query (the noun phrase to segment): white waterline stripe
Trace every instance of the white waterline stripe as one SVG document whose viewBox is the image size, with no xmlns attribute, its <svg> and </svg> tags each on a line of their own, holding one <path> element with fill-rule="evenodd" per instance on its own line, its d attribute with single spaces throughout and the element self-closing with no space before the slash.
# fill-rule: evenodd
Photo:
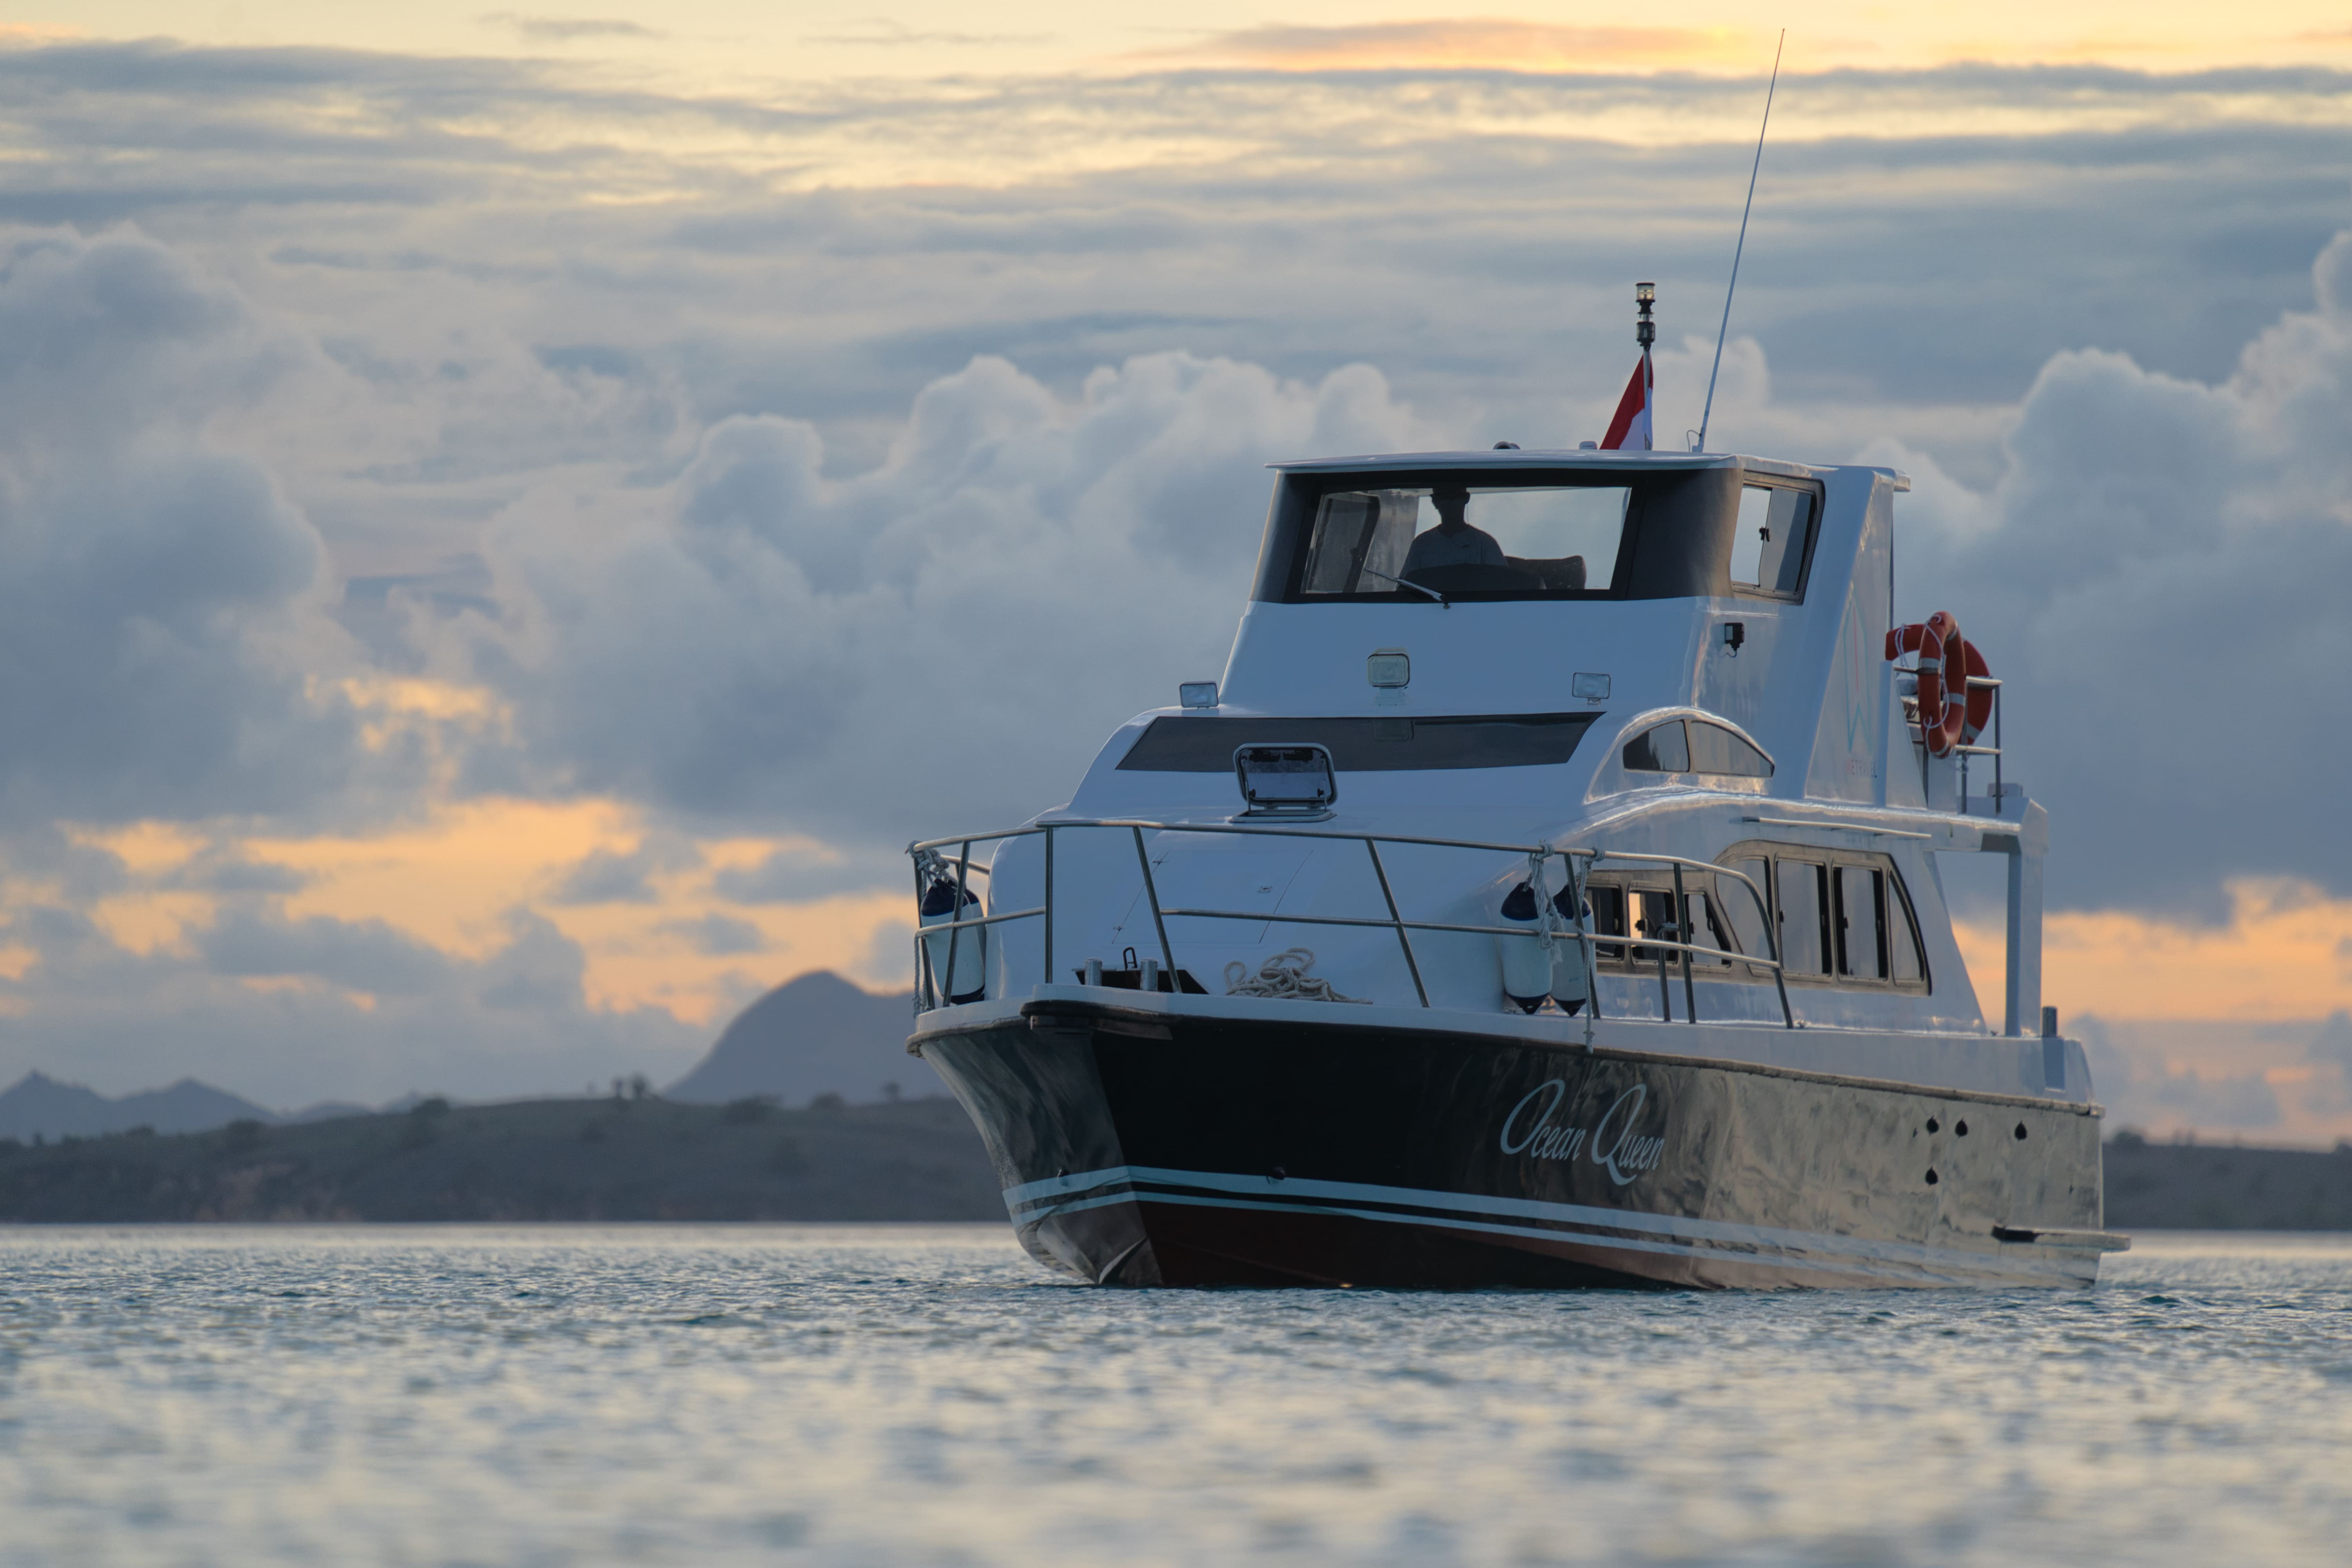
<svg viewBox="0 0 2352 1568">
<path fill-rule="evenodd" d="M 1280 1183 L 1283 1193 L 1355 1203 L 1376 1202 L 1527 1219 L 1548 1219 L 1583 1226 L 1621 1229 L 1747 1246 L 1919 1262 L 1939 1255 L 1941 1250 L 1918 1244 L 1873 1240 L 1780 1227 L 1694 1219 L 1588 1205 L 1289 1177 Z M 1264 1192 L 1274 1184 L 1272 1178 L 1150 1167 L 1121 1166 L 1038 1182 L 1006 1190 L 1007 1210 L 1022 1220 L 1034 1215 L 1018 1212 L 1017 1205 L 1057 1193 L 1087 1192 L 1116 1183 L 1151 1182 L 1238 1194 Z"/>
<path fill-rule="evenodd" d="M 2014 1266 L 2025 1260 L 1988 1254 L 2006 1266 L 1998 1271 L 1970 1268 L 1978 1255 L 1942 1249 L 1920 1249 L 1927 1256 L 1907 1267 L 1874 1267 L 1866 1262 L 1818 1262 L 1778 1251 L 1701 1251 L 1686 1246 L 1622 1237 L 1611 1237 L 1486 1222 L 1318 1205 L 1270 1205 L 1242 1199 L 1151 1193 L 1085 1200 L 1047 1212 L 1055 1214 L 1130 1201 L 1288 1214 L 1307 1214 L 1550 1241 L 1601 1250 L 1614 1249 L 1758 1266 L 1775 1265 L 1832 1278 L 1859 1276 L 1901 1281 L 1963 1285 L 2015 1282 L 2021 1279 L 2052 1278 L 2063 1281 L 2074 1278 L 2054 1266 L 2021 1270 Z"/>
<path fill-rule="evenodd" d="M 1468 1219 L 1456 1215 L 1419 1215 L 1359 1208 L 1340 1204 L 1288 1203 L 1131 1189 L 1028 1211 L 1017 1217 L 1022 1224 L 1121 1203 L 1153 1203 L 1240 1209 L 1261 1213 L 1343 1217 L 1571 1242 L 1682 1257 L 1753 1261 L 1780 1261 L 1822 1272 L 1864 1273 L 1874 1277 L 1911 1278 L 1911 1273 L 1859 1263 L 1815 1263 L 1804 1255 L 1822 1249 L 1796 1249 L 1776 1247 L 1730 1247 L 1689 1241 L 1658 1241 L 1596 1234 L 1590 1230 L 1517 1226 Z M 1928 1258 L 1948 1256 L 1927 1248 Z M 1916 1269 L 1926 1259 L 1910 1260 Z"/>
</svg>

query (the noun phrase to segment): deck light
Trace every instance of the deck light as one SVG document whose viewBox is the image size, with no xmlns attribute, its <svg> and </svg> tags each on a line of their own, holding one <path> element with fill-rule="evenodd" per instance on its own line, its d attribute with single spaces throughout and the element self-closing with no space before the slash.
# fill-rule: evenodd
<svg viewBox="0 0 2352 1568">
<path fill-rule="evenodd" d="M 1367 675 L 1370 685 L 1377 689 L 1401 689 L 1409 685 L 1411 676 L 1409 657 L 1404 649 L 1384 648 L 1374 652 L 1367 658 Z"/>
<path fill-rule="evenodd" d="M 1612 680 L 1609 673 L 1574 672 L 1571 678 L 1571 692 L 1574 699 L 1589 701 L 1606 701 L 1611 695 Z"/>
<path fill-rule="evenodd" d="M 1180 703 L 1185 709 L 1213 709 L 1219 706 L 1219 689 L 1217 681 L 1180 683 Z"/>
</svg>

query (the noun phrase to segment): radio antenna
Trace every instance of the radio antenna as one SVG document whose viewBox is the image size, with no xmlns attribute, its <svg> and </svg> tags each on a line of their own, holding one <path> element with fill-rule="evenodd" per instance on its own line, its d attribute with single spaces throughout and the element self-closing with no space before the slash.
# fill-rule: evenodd
<svg viewBox="0 0 2352 1568">
<path fill-rule="evenodd" d="M 1717 384 L 1741 256 L 1744 251 L 1744 238 L 1753 201 L 1773 96 L 1777 84 L 1778 68 L 1785 41 L 1784 27 L 1778 42 L 1754 163 L 1751 168 L 1751 179 L 1743 213 L 1717 343 L 1700 427 L 1693 449 L 1703 452 Z"/>
</svg>

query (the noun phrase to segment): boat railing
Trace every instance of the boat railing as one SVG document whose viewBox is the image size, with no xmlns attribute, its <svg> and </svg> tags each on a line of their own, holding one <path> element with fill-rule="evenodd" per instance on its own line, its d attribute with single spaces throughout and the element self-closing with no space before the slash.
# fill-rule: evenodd
<svg viewBox="0 0 2352 1568">
<path fill-rule="evenodd" d="M 2002 757 L 2002 682 L 1999 678 L 1965 676 L 1969 691 L 1988 690 L 1992 694 L 1991 716 L 1992 742 L 1990 746 L 1969 742 L 1953 746 L 1944 754 L 1958 758 L 1958 814 L 1969 816 L 1969 793 L 1970 761 L 1974 756 L 1990 756 L 1995 776 L 1991 795 L 1995 816 L 2005 809 L 2006 793 Z M 1918 702 L 1916 693 L 1916 666 L 1895 665 L 1895 675 L 1911 679 L 1911 689 L 1901 692 L 1902 710 L 1916 742 L 1921 734 Z M 1927 793 L 1930 755 L 1923 743 L 1918 747 L 1923 794 Z"/>
<path fill-rule="evenodd" d="M 1708 861 L 1664 854 L 1288 827 L 1266 824 L 1198 824 L 1113 818 L 1068 819 L 910 844 L 919 907 L 939 877 L 952 881 L 951 920 L 923 923 L 916 934 L 916 1012 L 931 1011 L 949 994 L 965 932 L 1031 919 L 1042 922 L 1043 982 L 1055 984 L 1055 858 L 1057 836 L 1074 831 L 1124 830 L 1130 836 L 1168 984 L 1177 988 L 1180 972 L 1166 922 L 1171 919 L 1202 919 L 1391 931 L 1422 1007 L 1432 1006 L 1412 931 L 1488 935 L 1538 942 L 1548 954 L 1557 942 L 1575 945 L 1585 973 L 1585 1043 L 1590 1047 L 1601 1005 L 1595 951 L 1602 945 L 1623 951 L 1629 962 L 1655 953 L 1660 1016 L 1674 1023 L 1670 969 L 1679 969 L 1686 1023 L 1699 1022 L 1694 960 L 1739 963 L 1771 973 L 1785 1027 L 1795 1028 L 1776 926 L 1765 891 L 1747 873 Z M 1387 910 L 1384 915 L 1286 914 L 1162 905 L 1145 838 L 1146 833 L 1223 834 L 1362 844 Z M 1744 887 L 1756 905 L 1770 954 L 1759 957 L 1649 933 L 1602 933 L 1588 929 L 1586 892 L 1592 871 L 1603 863 L 1668 867 L 1675 892 L 1673 938 L 1692 934 L 1685 872 L 1734 879 Z M 1406 919 L 1401 910 L 1381 847 L 1433 847 L 1525 858 L 1539 915 L 1534 928 Z M 1042 836 L 1044 901 L 1036 907 L 964 917 L 962 910 L 978 900 L 969 889 L 972 875 L 991 868 L 972 862 L 973 847 Z M 1549 862 L 1556 857 L 1563 864 L 1570 918 L 1564 921 L 1547 889 Z M 946 953 L 935 960 L 932 943 L 946 934 Z"/>
</svg>

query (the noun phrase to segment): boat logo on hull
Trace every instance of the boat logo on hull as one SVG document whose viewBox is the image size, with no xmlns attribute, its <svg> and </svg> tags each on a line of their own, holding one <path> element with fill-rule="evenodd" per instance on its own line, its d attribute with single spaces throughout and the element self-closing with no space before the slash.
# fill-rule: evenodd
<svg viewBox="0 0 2352 1568">
<path fill-rule="evenodd" d="M 1499 1138 L 1501 1152 L 1509 1156 L 1526 1152 L 1537 1160 L 1571 1161 L 1582 1154 L 1606 1172 L 1614 1184 L 1625 1185 L 1641 1173 L 1655 1168 L 1663 1153 L 1664 1137 L 1636 1133 L 1634 1124 L 1647 1100 L 1647 1087 L 1637 1083 L 1619 1095 L 1591 1129 L 1556 1125 L 1551 1119 L 1567 1096 L 1567 1084 L 1556 1078 L 1529 1091 L 1507 1114 Z"/>
</svg>

